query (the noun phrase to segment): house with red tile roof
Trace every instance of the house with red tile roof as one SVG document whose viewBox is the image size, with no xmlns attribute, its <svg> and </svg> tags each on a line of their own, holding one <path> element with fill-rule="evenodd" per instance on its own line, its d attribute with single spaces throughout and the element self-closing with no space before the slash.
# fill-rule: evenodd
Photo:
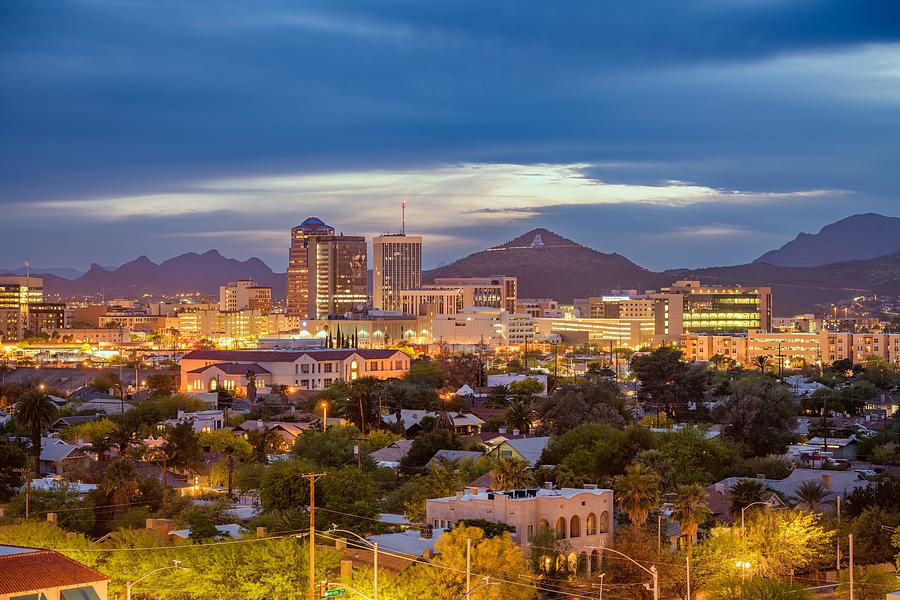
<svg viewBox="0 0 900 600">
<path fill-rule="evenodd" d="M 91 568 L 52 550 L 5 545 L 0 545 L 0 600 L 107 600 L 107 586 L 111 578 Z"/>
</svg>

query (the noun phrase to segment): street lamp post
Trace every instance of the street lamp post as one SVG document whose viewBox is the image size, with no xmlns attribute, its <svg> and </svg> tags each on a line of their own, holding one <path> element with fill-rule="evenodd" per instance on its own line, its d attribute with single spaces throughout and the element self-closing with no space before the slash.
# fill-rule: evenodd
<svg viewBox="0 0 900 600">
<path fill-rule="evenodd" d="M 487 579 L 485 582 L 474 587 L 470 590 L 464 593 L 460 598 L 460 600 L 464 600 L 471 597 L 471 594 L 477 590 L 487 586 L 494 585 L 499 585 L 498 581 Z"/>
<path fill-rule="evenodd" d="M 373 566 L 374 570 L 373 577 L 374 600 L 378 600 L 378 590 L 379 586 L 378 575 L 378 549 L 379 547 L 377 542 L 372 542 L 356 533 L 348 530 L 333 528 L 328 530 L 329 533 L 341 533 L 348 534 L 353 536 L 373 549 Z"/>
<path fill-rule="evenodd" d="M 744 506 L 741 510 L 741 535 L 743 535 L 745 531 L 745 513 L 746 509 L 751 507 L 755 505 L 764 505 L 768 506 L 768 502 L 762 501 L 757 501 Z"/>
<path fill-rule="evenodd" d="M 181 562 L 177 560 L 173 560 L 173 565 L 162 567 L 147 573 L 134 581 L 126 581 L 126 600 L 131 600 L 131 591 L 133 586 L 149 576 L 165 570 L 174 569 L 182 569 L 187 570 L 187 567 L 181 566 Z"/>
<path fill-rule="evenodd" d="M 323 432 L 327 431 L 327 409 L 328 407 L 327 402 L 323 401 L 321 405 L 323 409 Z"/>
<path fill-rule="evenodd" d="M 628 560 L 652 576 L 652 588 L 648 584 L 644 584 L 646 589 L 652 589 L 653 596 L 653 600 L 660 600 L 658 573 L 656 566 L 652 565 L 648 568 L 641 564 L 631 557 L 621 552 L 605 546 L 590 546 L 587 548 L 595 548 L 602 552 L 607 551 L 618 555 Z"/>
</svg>

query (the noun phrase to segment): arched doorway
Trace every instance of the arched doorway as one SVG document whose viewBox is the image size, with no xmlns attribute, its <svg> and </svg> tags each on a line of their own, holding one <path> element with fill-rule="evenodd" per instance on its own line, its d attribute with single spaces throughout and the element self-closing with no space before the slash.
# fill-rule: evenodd
<svg viewBox="0 0 900 600">
<path fill-rule="evenodd" d="M 558 539 L 565 539 L 567 536 L 566 526 L 567 524 L 565 517 L 559 517 L 556 524 L 556 535 Z"/>
<path fill-rule="evenodd" d="M 599 527 L 601 533 L 609 533 L 609 523 L 610 525 L 609 512 L 605 511 L 601 513 Z"/>
<path fill-rule="evenodd" d="M 569 538 L 581 537 L 580 517 L 577 514 L 571 517 L 569 531 Z"/>
<path fill-rule="evenodd" d="M 600 573 L 600 554 L 598 549 L 593 549 L 590 555 L 590 569 L 591 573 Z"/>
<path fill-rule="evenodd" d="M 597 519 L 595 513 L 589 513 L 586 519 L 586 535 L 589 536 L 596 535 L 597 531 Z"/>
</svg>

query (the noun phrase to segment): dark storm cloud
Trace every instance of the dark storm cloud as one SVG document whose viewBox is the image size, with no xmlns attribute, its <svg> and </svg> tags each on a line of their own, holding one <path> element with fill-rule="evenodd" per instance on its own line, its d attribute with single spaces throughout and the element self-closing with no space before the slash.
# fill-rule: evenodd
<svg viewBox="0 0 900 600">
<path fill-rule="evenodd" d="M 829 189 L 854 191 L 855 202 L 841 210 L 842 195 L 812 220 L 868 209 L 890 211 L 899 186 L 900 95 L 895 79 L 867 67 L 896 51 L 900 30 L 900 4 L 893 2 L 706 0 L 675 2 L 272 2 L 132 0 L 9 1 L 0 6 L 0 204 L 181 193 L 200 181 L 259 175 L 425 167 L 459 163 L 592 163 L 585 173 L 605 182 L 636 184 L 687 181 L 722 190 L 791 191 Z M 747 259 L 779 229 L 812 229 L 807 224 L 743 223 L 751 209 L 714 206 L 541 208 L 544 221 L 583 234 L 581 241 L 643 257 L 675 243 L 685 250 L 666 254 L 681 263 L 702 263 L 688 236 L 706 224 L 706 244 L 716 243 L 714 232 L 741 231 Z M 61 233 L 75 230 L 97 236 L 81 247 L 85 256 L 111 263 L 141 253 L 196 249 L 208 239 L 224 252 L 284 260 L 264 236 L 258 244 L 236 236 L 191 240 L 191 232 L 278 228 L 283 220 L 208 210 L 195 217 L 158 215 L 149 231 L 146 217 L 101 224 L 88 214 L 0 222 L 0 256 L 19 255 L 36 227 Z M 634 239 L 606 227 L 628 218 L 649 233 L 677 220 L 682 237 Z M 51 246 L 37 250 L 57 264 L 74 254 Z M 473 224 L 495 239 L 508 226 Z M 571 216 L 594 219 L 590 227 L 572 226 Z M 297 216 L 317 210 L 297 198 Z M 439 262 L 459 249 L 448 242 Z M 800 216 L 795 202 L 778 210 Z M 517 220 L 507 228 L 533 225 Z"/>
</svg>

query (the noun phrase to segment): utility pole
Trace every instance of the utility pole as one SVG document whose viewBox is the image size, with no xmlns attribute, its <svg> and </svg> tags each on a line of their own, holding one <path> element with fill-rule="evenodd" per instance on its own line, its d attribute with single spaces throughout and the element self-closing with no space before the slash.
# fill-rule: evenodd
<svg viewBox="0 0 900 600">
<path fill-rule="evenodd" d="M 692 545 L 689 545 L 689 548 L 686 559 L 686 582 L 687 600 L 691 600 L 691 564 L 690 560 L 692 551 Z"/>
<path fill-rule="evenodd" d="M 315 554 L 315 481 L 327 474 L 323 473 L 311 473 L 302 475 L 310 482 L 310 514 L 309 553 L 309 600 L 316 600 Z"/>
<path fill-rule="evenodd" d="M 836 543 L 837 547 L 836 552 L 836 573 L 839 574 L 841 558 L 840 543 L 840 539 L 838 535 Z M 841 513 L 841 497 L 837 495 L 836 500 L 836 511 L 838 530 L 840 529 Z"/>
<path fill-rule="evenodd" d="M 25 521 L 29 520 L 30 512 L 30 491 L 32 475 L 32 470 L 28 468 L 23 467 L 11 469 L 12 471 L 21 473 L 25 475 L 26 481 L 26 492 L 25 515 Z"/>
<path fill-rule="evenodd" d="M 374 557 L 374 600 L 378 600 L 378 542 L 373 543 Z"/>
<path fill-rule="evenodd" d="M 849 541 L 849 583 L 850 587 L 849 596 L 849 600 L 854 600 L 854 571 L 853 548 L 853 535 L 849 533 L 848 537 Z"/>
<path fill-rule="evenodd" d="M 653 594 L 654 600 L 660 600 L 659 584 L 658 577 L 658 572 L 655 565 L 650 567 L 653 580 Z"/>
<path fill-rule="evenodd" d="M 466 557 L 466 596 L 467 598 L 471 591 L 470 575 L 471 577 L 471 538 L 467 538 Z"/>
</svg>

